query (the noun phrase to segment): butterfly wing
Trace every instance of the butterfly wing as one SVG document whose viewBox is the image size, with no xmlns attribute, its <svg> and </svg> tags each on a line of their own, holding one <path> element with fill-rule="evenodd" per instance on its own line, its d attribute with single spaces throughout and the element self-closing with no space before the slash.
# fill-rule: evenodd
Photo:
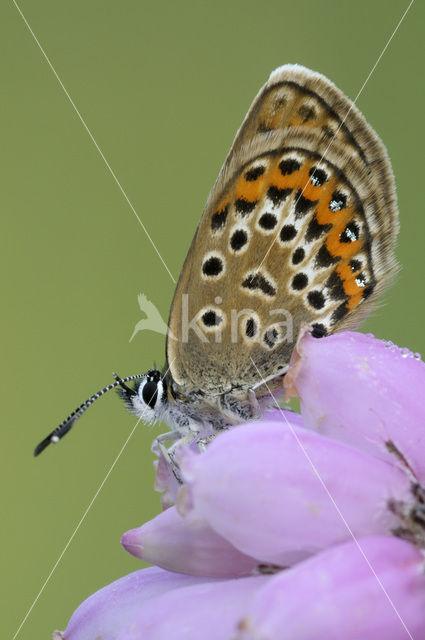
<svg viewBox="0 0 425 640">
<path fill-rule="evenodd" d="M 167 358 L 173 380 L 187 390 L 202 390 L 209 394 L 222 393 L 231 389 L 246 389 L 285 371 L 302 321 L 312 323 L 318 336 L 357 326 L 396 270 L 394 248 L 398 227 L 398 216 L 393 175 L 387 153 L 381 141 L 350 100 L 324 76 L 297 65 L 286 65 L 274 71 L 255 99 L 235 138 L 232 147 L 209 197 L 178 282 L 171 310 L 167 343 Z"/>
</svg>

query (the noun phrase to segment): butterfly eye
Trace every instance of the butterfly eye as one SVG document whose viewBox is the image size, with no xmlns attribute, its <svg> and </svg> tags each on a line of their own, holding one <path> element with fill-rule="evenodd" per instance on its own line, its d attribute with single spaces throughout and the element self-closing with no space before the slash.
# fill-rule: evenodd
<svg viewBox="0 0 425 640">
<path fill-rule="evenodd" d="M 154 409 L 158 398 L 158 381 L 151 381 L 147 380 L 144 384 L 142 383 L 141 393 L 143 401 L 147 405 L 152 409 Z"/>
</svg>

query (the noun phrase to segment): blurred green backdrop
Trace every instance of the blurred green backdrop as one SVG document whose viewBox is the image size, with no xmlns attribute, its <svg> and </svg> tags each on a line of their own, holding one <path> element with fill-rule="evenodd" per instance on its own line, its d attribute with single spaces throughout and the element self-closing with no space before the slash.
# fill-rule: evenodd
<svg viewBox="0 0 425 640">
<path fill-rule="evenodd" d="M 0 12 L 2 35 L 1 188 L 3 283 L 2 483 L 2 562 L 3 592 L 2 637 L 11 639 L 136 421 L 111 394 L 91 410 L 67 440 L 38 459 L 32 459 L 32 447 L 77 404 L 110 380 L 112 369 L 124 376 L 163 363 L 164 338 L 144 331 L 128 342 L 134 326 L 141 317 L 136 295 L 143 291 L 167 318 L 174 286 L 12 2 L 3 2 Z M 308 0 L 298 3 L 281 0 L 152 2 L 95 0 L 23 0 L 18 3 L 176 279 L 208 193 L 249 104 L 274 67 L 287 62 L 299 62 L 327 75 L 354 99 L 407 6 L 407 1 L 371 1 Z M 417 351 L 425 351 L 423 279 L 425 226 L 421 189 L 423 182 L 423 130 L 416 125 L 423 119 L 423 3 L 414 3 L 357 102 L 387 145 L 396 175 L 401 216 L 401 230 L 398 253 L 403 268 L 385 303 L 362 328 Z M 140 424 L 19 634 L 22 640 L 49 638 L 53 628 L 64 628 L 73 609 L 94 590 L 142 565 L 119 548 L 120 534 L 152 517 L 159 510 L 159 496 L 153 492 L 152 429 Z"/>
</svg>

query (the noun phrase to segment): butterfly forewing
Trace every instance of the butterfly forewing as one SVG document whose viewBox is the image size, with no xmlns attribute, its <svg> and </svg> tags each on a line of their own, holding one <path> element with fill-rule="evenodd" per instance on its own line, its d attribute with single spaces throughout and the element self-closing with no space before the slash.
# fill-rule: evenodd
<svg viewBox="0 0 425 640">
<path fill-rule="evenodd" d="M 353 104 L 327 78 L 296 65 L 287 65 L 276 70 L 255 99 L 240 129 L 209 198 L 182 271 L 171 310 L 167 343 L 167 356 L 174 382 L 188 390 L 200 390 L 209 394 L 222 393 L 231 389 L 246 389 L 285 371 L 301 324 L 308 321 L 320 336 L 358 324 L 396 269 L 393 253 L 398 226 L 393 176 L 385 149 L 377 136 Z"/>
</svg>

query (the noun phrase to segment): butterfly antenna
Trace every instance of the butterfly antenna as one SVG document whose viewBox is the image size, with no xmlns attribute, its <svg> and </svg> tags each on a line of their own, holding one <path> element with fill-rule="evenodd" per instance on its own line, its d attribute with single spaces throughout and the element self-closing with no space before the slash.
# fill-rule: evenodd
<svg viewBox="0 0 425 640">
<path fill-rule="evenodd" d="M 115 373 L 113 373 L 115 380 L 115 382 L 108 385 L 94 394 L 78 407 L 43 440 L 38 444 L 34 451 L 34 456 L 38 456 L 49 444 L 58 442 L 68 433 L 75 423 L 92 404 L 99 398 L 109 391 L 120 385 L 125 390 L 127 394 L 134 395 L 136 392 L 125 384 L 126 382 L 143 378 L 144 374 L 139 374 L 126 377 L 122 379 Z"/>
</svg>

